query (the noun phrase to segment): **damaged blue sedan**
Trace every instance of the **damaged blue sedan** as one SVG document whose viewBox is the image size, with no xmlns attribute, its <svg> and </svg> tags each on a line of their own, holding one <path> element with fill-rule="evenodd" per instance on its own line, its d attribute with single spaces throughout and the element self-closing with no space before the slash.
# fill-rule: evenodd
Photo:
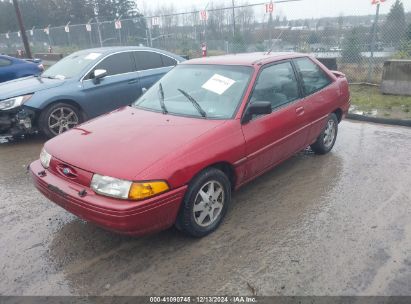
<svg viewBox="0 0 411 304">
<path fill-rule="evenodd" d="M 68 130 L 87 120 L 132 103 L 147 89 L 176 65 L 185 59 L 181 57 L 165 51 L 146 47 L 111 47 L 84 50 L 76 52 L 64 58 L 40 75 L 22 78 L 0 84 L 0 136 L 17 136 L 39 132 L 50 138 Z"/>
</svg>

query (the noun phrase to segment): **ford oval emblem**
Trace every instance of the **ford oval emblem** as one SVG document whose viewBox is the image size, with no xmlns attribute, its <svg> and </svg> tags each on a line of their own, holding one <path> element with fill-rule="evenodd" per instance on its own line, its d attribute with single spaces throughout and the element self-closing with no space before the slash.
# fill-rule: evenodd
<svg viewBox="0 0 411 304">
<path fill-rule="evenodd" d="M 65 175 L 69 175 L 71 172 L 71 170 L 69 168 L 65 167 L 64 169 L 63 167 L 63 172 Z"/>
<path fill-rule="evenodd" d="M 68 166 L 64 165 L 59 165 L 58 168 L 59 172 L 63 175 L 68 178 L 76 178 L 77 176 L 77 175 L 76 171 Z"/>
</svg>

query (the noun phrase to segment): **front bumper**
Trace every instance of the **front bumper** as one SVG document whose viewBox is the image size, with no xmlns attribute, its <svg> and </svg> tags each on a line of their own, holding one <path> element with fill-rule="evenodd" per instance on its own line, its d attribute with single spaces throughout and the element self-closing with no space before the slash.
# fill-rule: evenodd
<svg viewBox="0 0 411 304">
<path fill-rule="evenodd" d="M 19 136 L 20 135 L 33 133 L 35 131 L 33 127 L 33 123 L 35 118 L 35 114 L 36 114 L 34 110 L 28 107 L 21 106 L 14 109 L 8 110 L 6 111 L 0 110 L 0 134 L 3 135 Z"/>
<path fill-rule="evenodd" d="M 33 181 L 36 188 L 49 199 L 63 208 L 81 218 L 109 230 L 128 235 L 138 236 L 156 232 L 169 228 L 175 223 L 177 215 L 187 187 L 185 186 L 170 191 L 147 200 L 137 202 L 120 200 L 98 195 L 91 189 L 64 179 L 43 168 L 38 159 L 30 165 L 30 173 Z M 87 194 L 83 196 L 78 193 L 85 189 Z"/>
</svg>

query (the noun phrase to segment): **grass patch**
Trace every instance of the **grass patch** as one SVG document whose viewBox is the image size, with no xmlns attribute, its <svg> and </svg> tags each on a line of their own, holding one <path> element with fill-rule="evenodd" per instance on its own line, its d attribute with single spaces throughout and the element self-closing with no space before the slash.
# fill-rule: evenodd
<svg viewBox="0 0 411 304">
<path fill-rule="evenodd" d="M 411 119 L 411 115 L 410 111 L 411 107 L 411 96 L 405 96 L 385 95 L 381 94 L 379 87 L 362 85 L 350 85 L 352 104 L 356 111 L 362 111 L 367 113 L 377 109 L 377 116 L 404 119 Z"/>
</svg>

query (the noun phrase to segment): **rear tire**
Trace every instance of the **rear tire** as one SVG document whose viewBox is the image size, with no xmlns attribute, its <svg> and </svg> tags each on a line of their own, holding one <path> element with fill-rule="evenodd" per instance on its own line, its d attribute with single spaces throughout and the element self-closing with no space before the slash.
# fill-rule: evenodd
<svg viewBox="0 0 411 304">
<path fill-rule="evenodd" d="M 189 186 L 184 198 L 176 223 L 176 227 L 183 232 L 194 237 L 203 237 L 211 233 L 218 228 L 226 213 L 231 199 L 231 185 L 227 176 L 220 170 L 213 168 L 209 168 L 202 172 L 190 182 Z"/>
<path fill-rule="evenodd" d="M 80 110 L 76 107 L 70 104 L 66 103 L 56 103 L 51 105 L 42 111 L 39 118 L 39 129 L 47 138 L 51 138 L 56 136 L 76 126 L 82 122 L 82 116 Z"/>
<path fill-rule="evenodd" d="M 338 119 L 335 113 L 333 113 L 328 117 L 326 125 L 314 144 L 311 145 L 311 149 L 317 154 L 322 155 L 328 153 L 333 147 L 335 143 L 337 137 L 338 131 Z"/>
</svg>

